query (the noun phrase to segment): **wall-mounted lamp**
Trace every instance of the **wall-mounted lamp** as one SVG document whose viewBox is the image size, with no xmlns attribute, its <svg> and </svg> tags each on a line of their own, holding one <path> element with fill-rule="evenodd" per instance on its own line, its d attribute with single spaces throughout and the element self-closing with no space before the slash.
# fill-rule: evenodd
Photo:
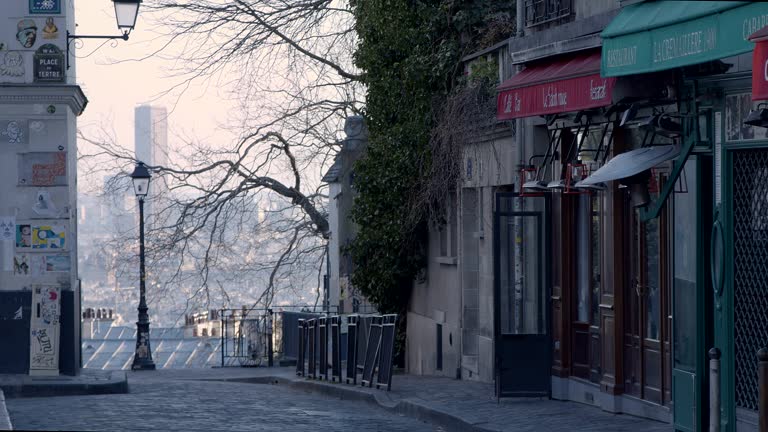
<svg viewBox="0 0 768 432">
<path fill-rule="evenodd" d="M 67 62 L 67 69 L 70 69 L 70 46 L 73 41 L 79 39 L 100 39 L 113 40 L 117 39 L 128 40 L 130 32 L 135 28 L 139 9 L 142 0 L 112 0 L 114 4 L 117 26 L 121 33 L 120 35 L 109 36 L 93 35 L 74 35 L 67 31 L 67 48 L 66 52 Z"/>
<path fill-rule="evenodd" d="M 768 109 L 766 109 L 766 103 L 762 103 L 758 105 L 757 109 L 750 111 L 746 119 L 743 123 L 747 125 L 761 127 L 768 127 Z"/>
</svg>

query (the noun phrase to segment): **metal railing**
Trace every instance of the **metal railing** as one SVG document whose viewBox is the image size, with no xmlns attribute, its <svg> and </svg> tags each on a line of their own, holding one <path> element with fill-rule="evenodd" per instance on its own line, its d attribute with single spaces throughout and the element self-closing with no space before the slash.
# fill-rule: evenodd
<svg viewBox="0 0 768 432">
<path fill-rule="evenodd" d="M 313 305 L 289 305 L 287 306 L 275 306 L 269 309 L 259 308 L 222 309 L 217 312 L 220 323 L 221 347 L 221 367 L 253 367 L 272 364 L 275 360 L 291 363 L 297 360 L 299 343 L 298 320 L 334 315 L 340 315 L 338 306 L 330 306 L 326 312 Z M 356 312 L 364 314 L 377 312 L 371 306 L 357 308 Z"/>
<path fill-rule="evenodd" d="M 561 19 L 570 16 L 573 12 L 573 0 L 525 0 L 525 26 L 530 27 L 535 26 Z"/>
</svg>

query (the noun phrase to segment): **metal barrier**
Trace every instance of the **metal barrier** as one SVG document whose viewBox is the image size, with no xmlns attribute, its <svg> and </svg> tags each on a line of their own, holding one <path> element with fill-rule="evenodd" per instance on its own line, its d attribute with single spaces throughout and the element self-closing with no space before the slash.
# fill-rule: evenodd
<svg viewBox="0 0 768 432">
<path fill-rule="evenodd" d="M 308 321 L 308 338 L 309 342 L 308 355 L 308 376 L 314 379 L 318 378 L 317 377 L 316 370 L 316 354 L 315 356 L 316 343 L 317 319 L 312 319 Z"/>
<path fill-rule="evenodd" d="M 362 386 L 373 387 L 373 378 L 381 344 L 382 326 L 382 317 L 378 316 L 379 317 L 373 317 L 369 334 L 361 382 Z"/>
<path fill-rule="evenodd" d="M 351 315 L 346 317 L 346 338 L 342 337 L 343 316 L 332 316 L 297 320 L 296 325 L 298 335 L 296 375 L 315 379 L 329 379 L 329 370 L 333 381 L 356 384 L 358 371 L 362 371 L 361 385 L 371 387 L 391 389 L 395 340 L 396 336 L 397 314 L 380 316 L 365 316 Z M 367 332 L 367 341 L 363 340 L 363 332 L 366 322 L 370 322 L 370 327 Z M 363 361 L 362 368 L 358 363 L 361 356 Z M 342 377 L 342 369 L 346 372 L 346 377 Z M 360 350 L 364 342 L 364 349 L 359 356 Z M 305 373 L 305 359 L 308 366 Z M 346 367 L 342 366 L 346 359 Z M 330 330 L 330 340 L 327 338 Z"/>
<path fill-rule="evenodd" d="M 305 376 L 305 347 L 306 343 L 305 332 L 305 319 L 298 319 L 297 323 L 298 327 L 298 344 L 297 351 L 296 376 Z"/>
<path fill-rule="evenodd" d="M 341 341 L 341 317 L 337 316 L 330 317 L 331 339 L 331 377 L 334 382 L 341 382 L 341 349 L 340 345 Z"/>
<path fill-rule="evenodd" d="M 320 317 L 318 320 L 319 342 L 319 357 L 320 379 L 328 380 L 328 342 L 327 338 L 328 334 L 328 321 L 327 317 Z"/>
<path fill-rule="evenodd" d="M 357 384 L 357 366 L 358 334 L 358 329 L 359 315 L 351 315 L 347 317 L 347 344 L 346 383 Z"/>
<path fill-rule="evenodd" d="M 382 332 L 379 352 L 378 371 L 376 383 L 376 387 L 379 388 L 386 385 L 387 391 L 391 389 L 392 370 L 393 364 L 395 336 L 397 316 L 396 314 L 391 314 L 382 316 Z"/>
</svg>

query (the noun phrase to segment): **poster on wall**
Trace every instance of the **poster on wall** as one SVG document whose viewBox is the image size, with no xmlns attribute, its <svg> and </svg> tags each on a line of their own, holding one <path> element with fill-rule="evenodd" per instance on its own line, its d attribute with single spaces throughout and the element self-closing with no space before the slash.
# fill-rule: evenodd
<svg viewBox="0 0 768 432">
<path fill-rule="evenodd" d="M 32 248 L 32 229 L 31 225 L 27 224 L 22 224 L 20 225 L 16 225 L 16 242 L 15 246 L 18 248 Z"/>
<path fill-rule="evenodd" d="M 34 276 L 40 276 L 48 273 L 69 272 L 71 267 L 68 255 L 43 255 L 31 253 L 16 253 L 13 259 L 13 269 L 14 275 L 23 277 Z"/>
<path fill-rule="evenodd" d="M 21 186 L 63 186 L 67 185 L 67 175 L 66 168 L 67 152 L 44 152 L 22 153 L 18 154 L 18 184 Z"/>
<path fill-rule="evenodd" d="M 66 234 L 64 226 L 55 225 L 32 226 L 32 249 L 61 249 L 65 248 Z"/>
<path fill-rule="evenodd" d="M 53 273 L 70 272 L 71 268 L 71 263 L 69 255 L 44 255 L 43 258 L 44 268 L 46 273 Z"/>
<path fill-rule="evenodd" d="M 56 14 L 61 13 L 61 2 L 64 0 L 29 0 L 29 14 Z"/>
<path fill-rule="evenodd" d="M 60 302 L 60 288 L 56 286 L 33 286 L 32 309 L 33 313 L 30 325 L 30 375 L 58 375 Z"/>
</svg>

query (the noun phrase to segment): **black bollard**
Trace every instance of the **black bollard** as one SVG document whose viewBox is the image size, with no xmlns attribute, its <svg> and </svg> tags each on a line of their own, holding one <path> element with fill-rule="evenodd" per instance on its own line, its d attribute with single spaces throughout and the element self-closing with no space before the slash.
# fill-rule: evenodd
<svg viewBox="0 0 768 432">
<path fill-rule="evenodd" d="M 759 381 L 758 385 L 759 393 L 759 404 L 758 408 L 759 424 L 759 432 L 768 432 L 768 349 L 762 348 L 757 352 L 758 362 L 758 369 Z"/>
</svg>

